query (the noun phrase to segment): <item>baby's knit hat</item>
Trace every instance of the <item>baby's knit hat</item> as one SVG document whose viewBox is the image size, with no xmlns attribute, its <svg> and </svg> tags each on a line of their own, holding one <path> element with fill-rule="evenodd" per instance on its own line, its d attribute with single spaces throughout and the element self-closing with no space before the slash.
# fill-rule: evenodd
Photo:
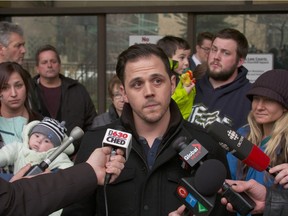
<svg viewBox="0 0 288 216">
<path fill-rule="evenodd" d="M 54 145 L 54 147 L 60 146 L 62 142 L 65 135 L 66 130 L 65 126 L 64 128 L 65 123 L 64 121 L 60 123 L 56 120 L 52 118 L 46 117 L 42 120 L 42 121 L 32 128 L 30 132 L 29 137 L 34 133 L 40 133 L 46 135 L 48 139 L 52 140 L 51 141 Z"/>
<path fill-rule="evenodd" d="M 251 89 L 247 92 L 247 97 L 252 101 L 254 95 L 266 97 L 273 100 L 278 102 L 284 106 L 286 108 L 288 108 L 288 72 L 287 70 L 279 69 L 273 69 L 275 70 L 270 70 L 260 75 L 252 85 Z"/>
</svg>

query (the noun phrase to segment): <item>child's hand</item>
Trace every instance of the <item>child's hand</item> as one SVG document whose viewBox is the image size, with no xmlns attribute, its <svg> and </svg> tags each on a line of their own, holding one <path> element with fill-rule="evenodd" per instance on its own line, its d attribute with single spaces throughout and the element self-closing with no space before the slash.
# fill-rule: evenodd
<svg viewBox="0 0 288 216">
<path fill-rule="evenodd" d="M 186 69 L 182 74 L 180 77 L 180 81 L 182 82 L 184 87 L 191 87 L 189 86 L 193 85 L 192 87 L 196 86 L 195 85 L 195 81 L 196 82 L 195 78 L 193 78 L 193 73 L 190 69 Z M 190 90 L 191 92 L 191 89 Z"/>
<path fill-rule="evenodd" d="M 184 90 L 185 89 L 187 93 L 188 95 L 194 87 L 196 82 L 195 78 L 193 78 L 193 72 L 189 69 L 187 67 L 187 69 L 183 71 L 182 75 L 180 77 L 180 81 L 182 82 Z"/>
<path fill-rule="evenodd" d="M 189 86 L 185 86 L 183 83 L 183 87 L 186 91 L 188 95 L 195 86 L 195 85 L 192 81 L 191 84 Z"/>
</svg>

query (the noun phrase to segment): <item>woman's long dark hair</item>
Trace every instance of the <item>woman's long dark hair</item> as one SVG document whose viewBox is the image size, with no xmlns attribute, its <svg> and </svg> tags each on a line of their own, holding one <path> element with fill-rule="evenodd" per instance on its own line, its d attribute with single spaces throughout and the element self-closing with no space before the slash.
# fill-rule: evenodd
<svg viewBox="0 0 288 216">
<path fill-rule="evenodd" d="M 29 97 L 28 97 L 30 90 L 30 83 L 31 77 L 28 71 L 25 70 L 22 66 L 15 62 L 2 62 L 4 63 L 0 63 L 0 92 L 4 86 L 8 81 L 11 75 L 11 74 L 15 72 L 19 74 L 23 81 L 26 89 L 26 97 L 24 103 L 24 105 L 29 115 L 29 119 L 28 120 L 29 122 L 33 120 L 40 119 L 41 119 L 40 115 L 39 115 L 32 110 L 29 101 Z"/>
</svg>

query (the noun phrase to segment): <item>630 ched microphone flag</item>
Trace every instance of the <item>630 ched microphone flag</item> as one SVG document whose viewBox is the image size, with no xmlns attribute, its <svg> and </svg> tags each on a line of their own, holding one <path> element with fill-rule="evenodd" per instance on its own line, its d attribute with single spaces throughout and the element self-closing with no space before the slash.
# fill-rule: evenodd
<svg viewBox="0 0 288 216">
<path fill-rule="evenodd" d="M 124 153 L 124 157 L 125 157 L 127 161 L 132 147 L 131 142 L 132 136 L 131 134 L 120 130 L 112 129 L 108 128 L 102 142 L 102 146 L 108 146 L 112 147 L 112 150 L 111 155 L 110 157 L 114 155 L 116 154 L 116 149 L 122 149 Z M 105 185 L 109 183 L 111 178 L 111 174 L 106 173 L 105 179 L 104 183 Z"/>
<path fill-rule="evenodd" d="M 131 149 L 132 145 L 131 144 L 132 135 L 131 134 L 120 130 L 112 129 L 108 128 L 102 142 L 102 146 L 110 146 L 115 149 L 121 148 L 124 152 L 124 156 L 126 159 L 127 160 L 129 156 Z"/>
</svg>

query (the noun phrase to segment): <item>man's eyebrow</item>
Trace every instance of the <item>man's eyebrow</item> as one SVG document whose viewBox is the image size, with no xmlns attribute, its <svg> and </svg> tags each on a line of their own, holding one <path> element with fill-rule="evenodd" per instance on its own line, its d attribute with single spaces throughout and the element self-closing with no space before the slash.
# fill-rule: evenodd
<svg viewBox="0 0 288 216">
<path fill-rule="evenodd" d="M 165 76 L 161 73 L 153 73 L 151 76 L 152 78 L 157 77 L 163 77 Z"/>
</svg>

